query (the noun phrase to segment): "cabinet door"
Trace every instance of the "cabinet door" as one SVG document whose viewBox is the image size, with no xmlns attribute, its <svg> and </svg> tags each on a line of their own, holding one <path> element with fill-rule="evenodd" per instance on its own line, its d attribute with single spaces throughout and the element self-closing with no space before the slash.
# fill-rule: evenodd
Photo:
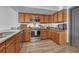
<svg viewBox="0 0 79 59">
<path fill-rule="evenodd" d="M 15 42 L 15 46 L 16 52 L 19 52 L 20 50 L 20 41 L 21 39 L 19 35 L 21 33 L 19 33 L 15 35 L 15 40 L 16 38 Z"/>
<path fill-rule="evenodd" d="M 59 11 L 58 14 L 58 22 L 64 22 L 64 11 L 62 10 L 63 11 Z"/>
<path fill-rule="evenodd" d="M 51 15 L 50 14 L 48 22 L 51 23 L 55 22 L 54 21 L 54 17 L 55 16 Z"/>
<path fill-rule="evenodd" d="M 24 30 L 24 41 L 29 41 L 30 39 L 30 30 Z"/>
<path fill-rule="evenodd" d="M 24 13 L 19 13 L 18 15 L 19 21 L 20 23 L 24 23 L 25 21 Z"/>
<path fill-rule="evenodd" d="M 58 45 L 59 43 L 59 34 L 57 32 L 55 38 L 56 40 L 55 41 Z"/>
<path fill-rule="evenodd" d="M 20 50 L 20 44 L 19 40 L 16 40 L 16 45 L 15 49 L 16 47 L 16 52 L 19 52 Z"/>
<path fill-rule="evenodd" d="M 0 53 L 5 53 L 5 42 L 1 43 L 0 44 Z"/>
<path fill-rule="evenodd" d="M 54 42 L 55 42 L 55 33 L 52 31 L 51 37 Z"/>
<path fill-rule="evenodd" d="M 26 23 L 29 22 L 31 17 L 30 14 L 26 14 L 25 12 L 25 21 Z"/>
<path fill-rule="evenodd" d="M 52 33 L 52 39 L 55 43 L 59 44 L 59 33 L 58 33 L 54 31 Z"/>
<path fill-rule="evenodd" d="M 45 15 L 44 18 L 44 23 L 48 23 L 49 19 L 48 15 Z"/>
<path fill-rule="evenodd" d="M 40 35 L 41 39 L 47 39 L 47 30 L 45 29 L 41 29 L 40 31 Z"/>
<path fill-rule="evenodd" d="M 58 21 L 58 14 L 56 12 L 54 15 L 54 23 L 57 23 Z"/>
<path fill-rule="evenodd" d="M 40 23 L 44 23 L 44 16 L 43 15 L 39 15 L 40 21 Z"/>
<path fill-rule="evenodd" d="M 47 38 L 50 39 L 51 39 L 51 30 L 49 28 L 47 31 Z"/>
<path fill-rule="evenodd" d="M 7 48 L 6 46 L 6 53 L 15 53 L 15 43 L 11 43 Z"/>
</svg>

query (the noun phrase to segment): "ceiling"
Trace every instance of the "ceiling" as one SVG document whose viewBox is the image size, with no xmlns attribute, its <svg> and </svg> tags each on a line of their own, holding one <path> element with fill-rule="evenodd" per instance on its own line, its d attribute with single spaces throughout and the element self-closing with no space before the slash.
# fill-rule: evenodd
<svg viewBox="0 0 79 59">
<path fill-rule="evenodd" d="M 49 15 L 55 13 L 55 12 L 64 8 L 67 8 L 63 6 L 11 6 L 11 8 L 17 12 L 32 13 L 36 13 L 43 14 L 48 14 Z"/>
</svg>

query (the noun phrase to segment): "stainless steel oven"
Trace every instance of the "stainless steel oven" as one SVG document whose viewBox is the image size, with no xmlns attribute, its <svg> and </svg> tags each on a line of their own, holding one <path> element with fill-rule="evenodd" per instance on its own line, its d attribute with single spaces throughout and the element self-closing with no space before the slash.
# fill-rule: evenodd
<svg viewBox="0 0 79 59">
<path fill-rule="evenodd" d="M 32 29 L 31 32 L 31 37 L 30 41 L 33 42 L 41 40 L 40 39 L 40 31 L 37 27 L 37 29 Z"/>
<path fill-rule="evenodd" d="M 40 30 L 32 30 L 31 33 L 31 37 L 40 37 Z"/>
</svg>

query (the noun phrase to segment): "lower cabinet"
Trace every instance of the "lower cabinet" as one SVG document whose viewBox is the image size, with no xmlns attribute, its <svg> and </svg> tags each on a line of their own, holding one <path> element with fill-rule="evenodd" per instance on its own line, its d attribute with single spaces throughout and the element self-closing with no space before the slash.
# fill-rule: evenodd
<svg viewBox="0 0 79 59">
<path fill-rule="evenodd" d="M 54 29 L 56 30 L 50 29 L 40 29 L 40 36 L 41 40 L 50 39 L 56 43 L 56 44 L 60 44 L 61 45 L 66 44 L 66 32 L 62 30 L 63 31 L 58 30 Z"/>
<path fill-rule="evenodd" d="M 51 40 L 55 42 L 56 43 L 61 45 L 66 44 L 66 32 L 61 31 L 63 32 L 58 32 L 53 30 L 51 33 L 52 33 L 51 37 L 53 38 Z"/>
<path fill-rule="evenodd" d="M 19 37 L 19 33 L 15 35 L 6 41 L 6 53 L 16 53 L 20 51 L 20 42 Z"/>
<path fill-rule="evenodd" d="M 24 31 L 24 40 L 22 41 L 30 41 L 30 31 L 31 33 L 30 29 L 27 30 L 26 28 Z"/>
<path fill-rule="evenodd" d="M 6 46 L 6 53 L 15 53 L 15 43 L 11 43 L 7 48 Z"/>
<path fill-rule="evenodd" d="M 8 39 L 4 42 L 0 43 L 0 53 L 16 53 L 20 51 L 20 42 L 19 37 L 19 33 L 16 34 Z"/>
<path fill-rule="evenodd" d="M 49 39 L 53 38 L 51 36 L 51 32 L 52 30 L 51 29 L 47 29 L 47 38 Z"/>
<path fill-rule="evenodd" d="M 20 44 L 19 40 L 16 40 L 15 48 L 16 50 L 15 49 L 16 53 L 20 51 Z"/>
<path fill-rule="evenodd" d="M 47 29 L 41 29 L 40 32 L 40 38 L 44 40 L 47 39 Z"/>
<path fill-rule="evenodd" d="M 5 53 L 5 42 L 1 43 L 0 44 L 0 53 Z"/>
</svg>

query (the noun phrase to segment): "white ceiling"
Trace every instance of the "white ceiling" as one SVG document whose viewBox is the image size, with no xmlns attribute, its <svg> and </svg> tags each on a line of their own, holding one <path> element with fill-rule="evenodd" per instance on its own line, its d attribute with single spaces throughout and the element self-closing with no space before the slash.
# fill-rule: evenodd
<svg viewBox="0 0 79 59">
<path fill-rule="evenodd" d="M 32 13 L 36 13 L 43 14 L 48 14 L 49 15 L 55 13 L 55 12 L 64 8 L 66 7 L 62 6 L 11 6 L 11 8 L 15 10 L 17 12 Z"/>
</svg>

